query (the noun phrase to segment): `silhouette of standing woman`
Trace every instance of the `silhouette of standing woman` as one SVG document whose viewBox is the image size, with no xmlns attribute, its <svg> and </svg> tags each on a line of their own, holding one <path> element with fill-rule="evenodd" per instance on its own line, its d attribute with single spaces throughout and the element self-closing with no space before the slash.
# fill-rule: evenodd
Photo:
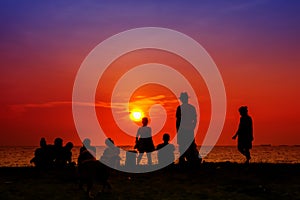
<svg viewBox="0 0 300 200">
<path fill-rule="evenodd" d="M 146 117 L 145 116 L 142 120 L 142 127 L 139 128 L 137 132 L 136 139 L 136 146 L 139 152 L 139 154 L 137 158 L 137 164 L 139 164 L 144 153 L 145 151 L 147 156 L 148 161 L 148 165 L 152 165 L 152 163 L 151 152 L 155 150 L 155 149 L 152 138 L 152 132 L 151 128 L 147 126 L 148 124 L 148 118 Z"/>
<path fill-rule="evenodd" d="M 247 106 L 243 106 L 239 108 L 239 112 L 241 116 L 240 119 L 240 121 L 238 129 L 236 133 L 232 138 L 232 139 L 236 139 L 237 136 L 238 138 L 238 151 L 246 157 L 246 163 L 248 164 L 251 158 L 250 153 L 250 149 L 252 148 L 253 134 L 253 128 L 252 119 L 248 114 L 248 110 Z"/>
</svg>

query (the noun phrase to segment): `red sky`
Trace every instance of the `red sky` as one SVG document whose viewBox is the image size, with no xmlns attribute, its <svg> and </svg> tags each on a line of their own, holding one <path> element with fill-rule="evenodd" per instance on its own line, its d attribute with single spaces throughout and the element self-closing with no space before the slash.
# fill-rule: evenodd
<svg viewBox="0 0 300 200">
<path fill-rule="evenodd" d="M 0 145 L 38 145 L 40 137 L 46 137 L 48 143 L 61 136 L 65 142 L 72 141 L 76 144 L 81 143 L 74 125 L 72 113 L 72 91 L 76 74 L 83 60 L 94 47 L 107 38 L 122 31 L 137 27 L 154 26 L 170 28 L 190 36 L 204 47 L 216 63 L 224 81 L 227 98 L 227 113 L 224 128 L 218 141 L 217 145 L 234 145 L 231 136 L 235 133 L 239 118 L 237 110 L 240 105 L 247 105 L 254 122 L 254 144 L 292 145 L 300 143 L 300 108 L 299 103 L 300 41 L 298 2 L 288 3 L 284 1 L 253 3 L 228 3 L 221 1 L 214 4 L 193 2 L 183 4 L 176 0 L 171 5 L 167 2 L 154 1 L 145 5 L 140 3 L 133 6 L 124 2 L 103 4 L 94 2 L 71 4 L 66 1 L 54 4 L 46 2 L 34 3 L 29 2 L 16 4 L 10 1 L 2 1 L 0 8 L 1 12 L 0 53 L 1 62 L 0 75 L 0 88 L 1 92 L 0 105 Z M 174 55 L 166 53 L 156 53 L 149 50 L 121 57 L 109 67 L 110 71 L 100 80 L 95 102 L 108 100 L 114 82 L 122 72 L 132 66 L 155 60 L 160 63 L 171 66 L 187 76 L 196 88 L 201 112 L 200 123 L 200 131 L 196 139 L 197 143 L 201 144 L 209 122 L 210 112 L 210 99 L 205 84 L 200 76 L 196 76 L 188 65 Z M 136 91 L 135 96 L 146 96 L 151 99 L 162 92 L 166 98 L 159 103 L 169 100 L 176 106 L 176 97 L 180 94 L 172 94 L 168 89 L 157 86 L 146 86 Z M 132 138 L 118 132 L 118 128 L 105 124 L 109 136 L 113 137 L 117 145 L 133 143 Z M 162 131 L 169 131 L 173 137 L 175 135 L 172 105 L 167 108 L 168 119 L 165 127 Z M 102 112 L 111 113 L 106 108 L 96 107 L 99 123 L 106 121 L 114 124 L 111 118 L 101 118 Z M 161 132 L 155 139 L 156 143 L 160 142 Z"/>
</svg>

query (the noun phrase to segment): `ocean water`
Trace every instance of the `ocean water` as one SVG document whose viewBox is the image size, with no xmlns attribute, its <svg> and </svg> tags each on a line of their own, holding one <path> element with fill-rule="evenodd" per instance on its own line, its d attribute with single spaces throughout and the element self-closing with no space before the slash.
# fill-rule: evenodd
<svg viewBox="0 0 300 200">
<path fill-rule="evenodd" d="M 300 163 L 300 146 L 254 146 L 250 153 L 252 157 L 251 162 L 258 163 Z M 0 146 L 0 167 L 13 167 L 34 166 L 29 162 L 33 158 L 34 152 L 37 147 L 32 146 L 20 147 L 21 146 L 12 147 Z M 245 162 L 245 158 L 238 152 L 235 146 L 216 146 L 202 159 L 206 162 L 227 162 L 225 161 L 241 163 Z M 73 155 L 73 161 L 77 162 L 80 147 L 74 147 L 72 151 Z M 125 165 L 126 155 L 126 151 L 121 151 L 120 155 L 121 159 L 121 165 Z M 96 156 L 98 160 L 103 153 L 105 147 L 97 147 L 97 152 Z M 156 164 L 157 162 L 157 153 L 153 151 L 152 155 L 153 163 Z M 147 160 L 146 155 L 144 155 L 141 161 L 141 164 L 146 164 Z M 179 156 L 178 148 L 176 148 L 175 152 L 175 158 L 176 160 Z M 128 150 L 132 150 L 132 147 L 126 146 L 122 149 Z"/>
</svg>

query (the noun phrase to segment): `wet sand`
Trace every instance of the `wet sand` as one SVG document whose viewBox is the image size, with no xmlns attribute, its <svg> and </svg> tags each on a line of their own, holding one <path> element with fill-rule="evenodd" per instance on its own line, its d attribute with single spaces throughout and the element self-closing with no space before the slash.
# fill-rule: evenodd
<svg viewBox="0 0 300 200">
<path fill-rule="evenodd" d="M 164 169 L 154 172 L 139 174 L 135 174 L 116 171 L 111 171 L 109 182 L 112 186 L 112 190 L 107 190 L 102 193 L 99 193 L 95 199 L 109 199 L 113 200 L 134 199 L 151 199 L 155 200 L 166 199 L 245 199 L 300 199 L 300 164 L 279 164 L 255 163 L 248 165 L 233 163 L 205 163 L 197 169 L 182 169 L 178 168 Z M 82 189 L 78 189 L 78 183 L 75 171 L 56 171 L 40 172 L 31 167 L 2 167 L 0 170 L 0 199 L 52 199 L 88 199 L 86 192 Z"/>
</svg>

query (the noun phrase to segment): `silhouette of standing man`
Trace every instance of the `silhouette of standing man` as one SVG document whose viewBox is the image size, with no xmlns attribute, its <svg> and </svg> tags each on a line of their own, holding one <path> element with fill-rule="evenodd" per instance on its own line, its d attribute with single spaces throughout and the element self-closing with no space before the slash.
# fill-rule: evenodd
<svg viewBox="0 0 300 200">
<path fill-rule="evenodd" d="M 248 164 L 251 158 L 250 153 L 250 149 L 252 148 L 253 134 L 253 126 L 252 119 L 248 114 L 248 110 L 247 106 L 243 106 L 239 108 L 239 112 L 241 116 L 240 119 L 240 121 L 238 129 L 236 133 L 232 138 L 232 139 L 236 139 L 237 136 L 238 138 L 238 151 L 246 157 L 246 163 Z"/>
<path fill-rule="evenodd" d="M 181 93 L 179 99 L 180 99 L 182 103 L 181 105 L 177 107 L 176 114 L 176 120 L 177 138 L 177 142 L 179 146 L 180 157 L 179 160 L 179 164 L 184 164 L 186 159 L 187 163 L 191 163 L 198 160 L 199 159 L 198 155 L 198 151 L 194 140 L 194 130 L 196 126 L 197 120 L 197 116 L 196 111 L 194 106 L 188 103 L 188 95 L 186 92 L 182 92 L 184 93 Z"/>
</svg>

